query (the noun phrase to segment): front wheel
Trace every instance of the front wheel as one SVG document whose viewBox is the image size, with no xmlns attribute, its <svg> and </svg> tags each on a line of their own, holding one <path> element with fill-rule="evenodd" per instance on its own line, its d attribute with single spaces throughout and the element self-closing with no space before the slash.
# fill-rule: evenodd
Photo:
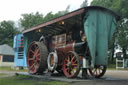
<svg viewBox="0 0 128 85">
<path fill-rule="evenodd" d="M 77 55 L 78 54 L 72 51 L 71 51 L 68 53 L 67 54 L 65 57 L 63 65 L 63 71 L 66 77 L 71 78 L 75 77 L 79 74 L 80 68 L 79 56 Z"/>
<path fill-rule="evenodd" d="M 93 68 L 89 68 L 89 72 L 91 75 L 92 76 L 96 77 L 94 78 L 99 78 L 103 76 L 105 73 L 107 69 L 107 66 L 103 65 L 97 65 Z"/>
</svg>

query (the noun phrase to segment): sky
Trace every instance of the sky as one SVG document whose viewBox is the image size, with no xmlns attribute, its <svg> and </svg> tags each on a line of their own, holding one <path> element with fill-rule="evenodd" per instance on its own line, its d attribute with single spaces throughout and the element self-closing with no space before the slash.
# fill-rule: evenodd
<svg viewBox="0 0 128 85">
<path fill-rule="evenodd" d="M 66 9 L 69 4 L 70 6 L 70 11 L 73 10 L 78 9 L 84 0 L 0 0 L 0 21 L 6 20 L 10 20 L 17 21 L 21 18 L 21 14 L 28 13 L 32 13 L 32 12 L 34 13 L 38 11 L 38 12 L 43 14 L 44 15 L 48 14 L 47 13 L 52 11 L 54 13 L 58 13 L 56 12 L 64 10 Z M 88 0 L 88 4 L 89 3 L 93 0 Z"/>
</svg>

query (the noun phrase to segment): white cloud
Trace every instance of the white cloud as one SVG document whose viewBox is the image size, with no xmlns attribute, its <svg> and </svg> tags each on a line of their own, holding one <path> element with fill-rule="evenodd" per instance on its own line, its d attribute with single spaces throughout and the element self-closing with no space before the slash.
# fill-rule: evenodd
<svg viewBox="0 0 128 85">
<path fill-rule="evenodd" d="M 15 20 L 15 21 L 19 19 L 21 16 L 21 14 L 26 13 L 36 12 L 38 11 L 43 14 L 46 14 L 51 11 L 55 13 L 58 11 L 60 11 L 66 9 L 67 6 L 70 5 L 72 10 L 79 8 L 80 4 L 85 0 L 0 0 L 0 21 L 5 20 Z M 92 0 L 88 0 L 90 1 Z"/>
</svg>

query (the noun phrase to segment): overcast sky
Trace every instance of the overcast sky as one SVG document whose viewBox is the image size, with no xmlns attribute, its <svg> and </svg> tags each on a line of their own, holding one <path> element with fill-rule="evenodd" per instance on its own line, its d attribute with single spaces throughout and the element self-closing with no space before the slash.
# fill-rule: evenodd
<svg viewBox="0 0 128 85">
<path fill-rule="evenodd" d="M 54 13 L 59 12 L 57 11 L 65 10 L 68 5 L 70 5 L 70 10 L 74 10 L 80 7 L 80 6 L 84 0 L 0 0 L 0 21 L 6 20 L 10 20 L 17 21 L 19 18 L 20 20 L 21 14 L 34 12 L 34 13 L 38 11 L 39 12 L 45 15 L 49 12 L 52 11 Z M 88 0 L 89 4 L 92 0 Z"/>
</svg>

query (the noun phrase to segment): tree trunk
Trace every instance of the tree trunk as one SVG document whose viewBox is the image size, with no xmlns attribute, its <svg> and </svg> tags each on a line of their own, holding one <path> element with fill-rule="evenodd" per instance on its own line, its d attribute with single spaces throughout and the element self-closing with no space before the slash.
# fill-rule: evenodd
<svg viewBox="0 0 128 85">
<path fill-rule="evenodd" d="M 113 37 L 112 47 L 112 51 L 111 62 L 115 61 L 114 60 L 114 56 L 115 48 L 115 37 Z"/>
<path fill-rule="evenodd" d="M 124 57 L 123 55 L 124 59 L 126 59 L 126 49 L 124 48 L 122 49 L 123 53 Z"/>
<path fill-rule="evenodd" d="M 114 45 L 112 49 L 112 53 L 111 62 L 115 61 L 114 60 L 114 55 L 115 49 L 114 51 L 115 46 Z"/>
</svg>

